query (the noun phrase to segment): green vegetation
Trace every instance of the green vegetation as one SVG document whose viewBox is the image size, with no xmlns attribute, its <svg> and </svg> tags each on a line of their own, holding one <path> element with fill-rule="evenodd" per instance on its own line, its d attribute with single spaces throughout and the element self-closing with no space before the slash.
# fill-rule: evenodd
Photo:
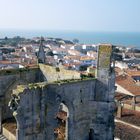
<svg viewBox="0 0 140 140">
<path fill-rule="evenodd" d="M 5 70 L 7 69 L 1 70 L 0 71 L 0 76 L 5 75 L 20 74 L 18 73 L 29 71 L 40 69 L 37 67 L 35 68 L 29 68 L 15 69 L 11 69 Z"/>
<path fill-rule="evenodd" d="M 21 36 L 17 36 L 12 38 L 5 37 L 0 43 L 1 48 L 3 45 L 7 45 L 16 47 L 18 44 L 23 42 L 24 40 L 25 42 L 25 38 L 19 37 Z"/>
<path fill-rule="evenodd" d="M 83 76 L 85 77 L 82 77 L 82 79 L 72 79 L 62 80 L 56 81 L 55 80 L 54 85 L 55 83 L 58 84 L 70 83 L 82 81 L 91 80 L 95 80 L 96 78 L 91 77 L 87 76 Z"/>
<path fill-rule="evenodd" d="M 17 96 L 25 90 L 25 85 L 18 85 L 16 89 L 14 90 L 12 91 L 14 91 L 13 94 L 14 95 L 16 95 Z"/>
<path fill-rule="evenodd" d="M 26 85 L 21 85 L 17 86 L 17 89 L 13 91 L 15 92 L 13 94 L 17 95 L 17 96 L 21 93 L 23 93 L 25 89 L 33 90 L 39 88 L 41 89 L 47 87 L 49 85 L 59 85 L 68 83 L 72 83 L 84 81 L 92 80 L 96 80 L 97 79 L 92 77 L 86 76 L 85 76 L 81 79 L 73 79 L 61 80 L 53 82 L 48 83 L 46 82 L 37 83 L 33 83 Z"/>
<path fill-rule="evenodd" d="M 32 83 L 28 85 L 28 88 L 31 89 L 35 89 L 39 88 L 44 87 L 45 84 L 39 83 Z"/>
<path fill-rule="evenodd" d="M 79 40 L 75 38 L 74 40 L 73 38 L 73 42 L 74 44 L 79 43 Z"/>
</svg>

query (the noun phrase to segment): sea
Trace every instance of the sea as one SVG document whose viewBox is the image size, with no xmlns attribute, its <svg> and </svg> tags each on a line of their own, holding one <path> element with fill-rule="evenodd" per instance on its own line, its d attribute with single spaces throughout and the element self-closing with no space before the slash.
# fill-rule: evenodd
<svg viewBox="0 0 140 140">
<path fill-rule="evenodd" d="M 139 48 L 140 50 L 140 32 L 95 32 L 73 31 L 49 31 L 45 30 L 45 31 L 23 30 L 0 30 L 0 38 L 2 38 L 6 36 L 9 37 L 19 36 L 27 38 L 39 37 L 41 36 L 45 37 L 60 38 L 68 40 L 78 39 L 81 44 L 91 44 L 106 43 L 110 43 L 114 45 L 122 46 L 126 47 Z"/>
</svg>

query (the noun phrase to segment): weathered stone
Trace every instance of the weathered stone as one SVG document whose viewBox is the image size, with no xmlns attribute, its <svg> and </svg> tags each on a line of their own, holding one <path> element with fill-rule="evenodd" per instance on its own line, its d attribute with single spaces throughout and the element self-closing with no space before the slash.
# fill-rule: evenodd
<svg viewBox="0 0 140 140">
<path fill-rule="evenodd" d="M 113 140 L 114 132 L 114 89 L 115 77 L 110 65 L 111 59 L 111 54 L 112 46 L 109 45 L 99 46 L 99 55 L 97 73 L 97 78 L 93 79 L 83 80 L 78 77 L 81 75 L 77 75 L 77 72 L 73 73 L 74 76 L 72 76 L 72 71 L 60 70 L 55 72 L 51 71 L 49 76 L 49 71 L 46 69 L 51 69 L 55 70 L 55 68 L 41 64 L 41 69 L 37 69 L 34 71 L 27 71 L 27 73 L 23 71 L 17 74 L 11 72 L 10 74 L 1 76 L 0 79 L 0 95 L 4 95 L 7 101 L 3 102 L 6 106 L 9 99 L 10 101 L 9 105 L 12 110 L 17 122 L 17 127 L 16 136 L 17 140 L 55 140 L 54 129 L 58 126 L 58 122 L 56 118 L 61 102 L 67 106 L 69 113 L 67 123 L 68 121 L 68 131 L 67 129 L 68 137 L 67 135 L 68 140 L 87 140 L 91 139 L 104 140 Z M 49 79 L 48 81 L 42 82 L 44 77 L 40 74 L 42 69 L 43 74 L 45 75 L 45 79 Z M 8 117 L 8 111 L 2 114 L 6 120 Z M 68 73 L 67 78 L 65 78 L 65 73 Z M 105 50 L 108 50 L 107 55 Z M 13 95 L 12 92 L 13 88 L 14 90 Z M 101 48 L 105 46 L 105 49 Z M 60 76 L 58 81 L 58 75 Z"/>
</svg>

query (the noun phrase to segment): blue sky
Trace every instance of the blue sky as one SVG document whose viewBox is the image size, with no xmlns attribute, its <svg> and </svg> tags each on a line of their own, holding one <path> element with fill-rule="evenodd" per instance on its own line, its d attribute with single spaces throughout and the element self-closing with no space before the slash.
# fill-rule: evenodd
<svg viewBox="0 0 140 140">
<path fill-rule="evenodd" d="M 29 30 L 58 30 L 89 31 L 112 31 L 133 32 L 140 32 L 140 20 L 139 16 L 140 12 L 140 0 L 0 0 L 0 29 L 6 29 Z"/>
</svg>

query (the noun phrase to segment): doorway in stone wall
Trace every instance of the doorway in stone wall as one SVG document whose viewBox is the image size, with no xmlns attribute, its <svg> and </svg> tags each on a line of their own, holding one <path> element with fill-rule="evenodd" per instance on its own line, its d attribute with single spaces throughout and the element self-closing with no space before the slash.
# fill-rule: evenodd
<svg viewBox="0 0 140 140">
<path fill-rule="evenodd" d="M 67 106 L 63 103 L 61 103 L 59 107 L 59 110 L 56 116 L 57 122 L 57 126 L 54 131 L 55 136 L 55 140 L 68 140 L 68 125 L 69 111 Z"/>
<path fill-rule="evenodd" d="M 91 129 L 89 131 L 89 140 L 94 140 L 94 131 L 95 130 Z"/>
</svg>

